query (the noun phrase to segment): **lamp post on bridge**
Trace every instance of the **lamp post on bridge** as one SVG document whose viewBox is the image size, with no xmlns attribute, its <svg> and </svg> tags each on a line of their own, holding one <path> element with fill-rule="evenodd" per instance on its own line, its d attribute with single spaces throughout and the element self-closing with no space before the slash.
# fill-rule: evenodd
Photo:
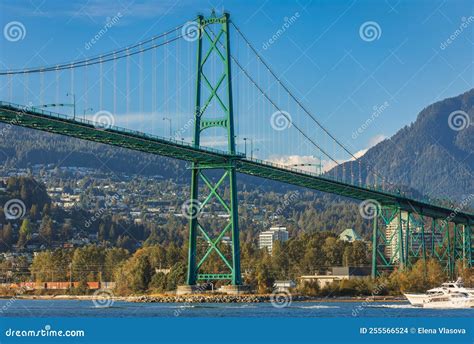
<svg viewBox="0 0 474 344">
<path fill-rule="evenodd" d="M 163 117 L 164 122 L 165 121 L 169 121 L 169 136 L 171 139 L 172 135 L 172 119 L 168 117 Z"/>
<path fill-rule="evenodd" d="M 73 108 L 73 118 L 75 121 L 76 113 L 76 98 L 74 93 L 69 93 L 69 92 L 65 95 L 68 96 L 72 96 L 73 100 L 72 106 Z"/>
<path fill-rule="evenodd" d="M 45 104 L 35 105 L 31 107 L 34 108 L 42 108 L 59 107 L 73 107 L 74 109 L 74 117 L 73 117 L 75 120 L 75 112 L 76 114 L 75 107 L 75 103 L 53 103 L 49 104 Z"/>
<path fill-rule="evenodd" d="M 86 112 L 89 111 L 93 111 L 93 109 L 91 106 L 90 108 L 84 109 L 83 112 L 83 118 L 85 121 L 86 117 Z"/>
<path fill-rule="evenodd" d="M 299 167 L 312 166 L 316 168 L 316 173 L 320 175 L 322 174 L 321 168 L 321 164 L 313 163 L 302 163 L 300 164 L 295 164 L 285 165 L 288 167 Z M 318 169 L 319 167 L 319 171 L 318 173 Z"/>
<path fill-rule="evenodd" d="M 251 159 L 253 159 L 253 153 L 259 151 L 259 149 L 258 148 L 254 149 L 252 147 L 251 152 Z"/>
<path fill-rule="evenodd" d="M 251 160 L 253 157 L 253 152 L 257 151 L 259 149 L 255 149 L 254 151 L 253 144 L 253 140 L 254 139 L 245 137 L 243 138 L 244 144 L 244 151 L 246 158 L 247 156 L 247 140 L 250 141 L 250 152 Z"/>
</svg>

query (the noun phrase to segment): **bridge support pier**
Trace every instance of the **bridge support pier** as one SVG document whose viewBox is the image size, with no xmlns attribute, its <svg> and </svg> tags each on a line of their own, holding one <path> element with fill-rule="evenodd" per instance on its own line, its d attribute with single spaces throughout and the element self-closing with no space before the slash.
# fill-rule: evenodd
<svg viewBox="0 0 474 344">
<path fill-rule="evenodd" d="M 453 279 L 460 263 L 464 268 L 473 266 L 472 247 L 472 228 L 467 218 L 465 223 L 454 222 L 451 218 L 441 219 L 434 217 L 428 217 L 420 212 L 404 211 L 397 207 L 385 207 L 376 210 L 373 222 L 372 245 L 372 277 L 375 278 L 384 272 L 398 268 L 403 269 L 412 267 L 418 261 L 422 259 L 425 273 L 428 259 L 436 259 L 448 276 Z"/>
</svg>

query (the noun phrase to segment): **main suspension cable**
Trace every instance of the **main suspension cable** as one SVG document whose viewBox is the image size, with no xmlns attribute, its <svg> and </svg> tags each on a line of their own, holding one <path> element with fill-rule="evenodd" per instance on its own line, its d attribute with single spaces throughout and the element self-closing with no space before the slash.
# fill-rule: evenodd
<svg viewBox="0 0 474 344">
<path fill-rule="evenodd" d="M 4 70 L 0 71 L 0 75 L 5 75 L 26 74 L 44 72 L 55 70 L 59 70 L 82 67 L 86 65 L 92 65 L 110 61 L 115 59 L 119 59 L 130 56 L 171 43 L 181 38 L 186 34 L 179 35 L 159 44 L 155 44 L 135 51 L 132 50 L 154 41 L 160 38 L 165 37 L 171 33 L 175 32 L 184 26 L 186 24 L 182 24 L 161 34 L 157 35 L 145 40 L 117 50 L 103 54 L 94 56 L 86 59 L 51 65 L 43 67 L 38 67 L 26 69 L 8 70 Z M 193 34 L 191 32 L 186 35 Z"/>
</svg>

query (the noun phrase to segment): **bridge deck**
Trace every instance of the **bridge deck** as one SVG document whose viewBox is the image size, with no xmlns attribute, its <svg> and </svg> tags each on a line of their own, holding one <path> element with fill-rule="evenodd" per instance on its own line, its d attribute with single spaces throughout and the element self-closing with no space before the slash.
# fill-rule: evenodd
<svg viewBox="0 0 474 344">
<path fill-rule="evenodd" d="M 230 163 L 234 163 L 238 172 L 343 196 L 361 200 L 373 199 L 385 206 L 396 206 L 404 210 L 437 218 L 451 218 L 453 222 L 464 223 L 474 223 L 474 214 L 458 211 L 437 205 L 405 197 L 400 195 L 366 187 L 357 186 L 299 170 L 285 167 L 254 159 L 248 159 L 242 154 L 231 155 L 226 152 L 204 147 L 196 147 L 187 143 L 113 126 L 109 127 L 103 127 L 91 121 L 72 117 L 35 108 L 29 108 L 6 102 L 0 102 L 0 121 L 13 125 L 20 126 L 120 147 L 192 162 L 219 164 L 225 165 Z"/>
</svg>

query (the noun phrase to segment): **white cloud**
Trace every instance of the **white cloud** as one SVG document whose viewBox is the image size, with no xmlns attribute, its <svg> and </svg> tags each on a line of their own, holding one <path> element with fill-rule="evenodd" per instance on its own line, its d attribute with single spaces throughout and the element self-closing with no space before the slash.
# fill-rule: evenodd
<svg viewBox="0 0 474 344">
<path fill-rule="evenodd" d="M 294 165 L 299 164 L 319 164 L 319 158 L 312 155 L 288 155 L 284 156 L 270 156 L 269 161 L 279 165 L 286 166 Z M 372 147 L 385 140 L 388 137 L 382 134 L 378 134 L 373 137 L 369 140 L 369 146 L 354 153 L 354 155 L 357 159 L 361 157 Z M 321 163 L 322 165 L 323 172 L 327 172 L 336 166 L 336 162 L 329 159 L 322 159 Z M 315 172 L 315 166 L 302 166 L 296 168 L 311 172 Z M 354 157 L 349 159 L 336 159 L 337 163 L 340 164 L 349 161 L 355 161 Z"/>
<path fill-rule="evenodd" d="M 312 155 L 308 155 L 304 156 L 300 155 L 290 155 L 288 156 L 270 156 L 269 159 L 270 162 L 283 166 L 286 166 L 299 169 L 310 172 L 315 172 L 318 168 L 314 166 L 294 166 L 292 165 L 309 164 L 315 164 L 319 166 L 320 162 L 319 158 Z M 324 164 L 327 163 L 325 160 L 322 160 L 323 169 L 324 171 Z"/>
<path fill-rule="evenodd" d="M 387 139 L 387 135 L 386 137 L 384 134 L 378 134 L 370 138 L 368 143 L 370 148 Z"/>
<path fill-rule="evenodd" d="M 367 148 L 357 151 L 354 155 L 357 159 L 363 156 L 368 150 L 386 139 L 388 137 L 383 134 L 377 134 L 369 139 L 368 146 Z M 348 159 L 350 160 L 354 160 L 353 157 L 352 159 Z"/>
</svg>

